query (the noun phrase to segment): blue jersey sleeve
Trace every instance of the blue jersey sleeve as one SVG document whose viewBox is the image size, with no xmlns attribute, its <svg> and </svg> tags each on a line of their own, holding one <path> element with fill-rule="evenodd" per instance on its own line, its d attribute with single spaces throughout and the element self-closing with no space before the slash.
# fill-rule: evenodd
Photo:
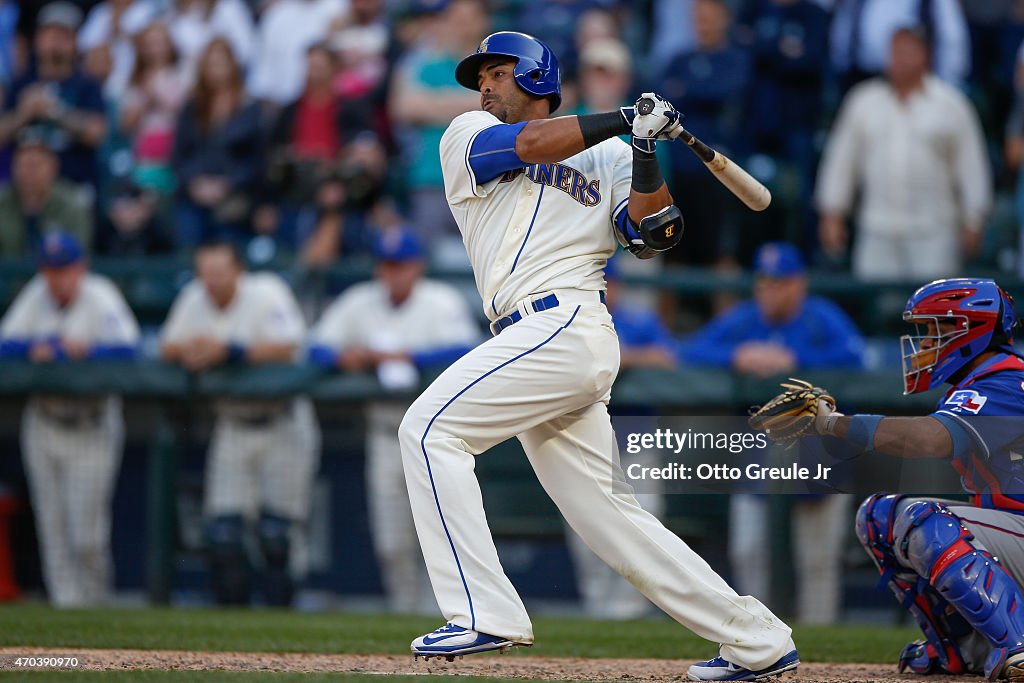
<svg viewBox="0 0 1024 683">
<path fill-rule="evenodd" d="M 971 439 L 972 444 L 989 458 L 1012 457 L 1007 451 L 1024 444 L 1024 373 L 1012 372 L 999 372 L 979 379 L 965 388 L 953 390 L 941 401 L 934 415 L 945 423 L 954 422 L 962 426 Z M 1024 460 L 1024 452 L 1015 455 L 1017 460 Z"/>
<path fill-rule="evenodd" d="M 512 124 L 500 124 L 480 131 L 473 140 L 470 150 L 468 160 L 478 184 L 483 184 L 508 171 L 522 168 L 527 165 L 515 153 L 515 141 L 520 131 L 526 126 L 526 122 Z"/>
</svg>

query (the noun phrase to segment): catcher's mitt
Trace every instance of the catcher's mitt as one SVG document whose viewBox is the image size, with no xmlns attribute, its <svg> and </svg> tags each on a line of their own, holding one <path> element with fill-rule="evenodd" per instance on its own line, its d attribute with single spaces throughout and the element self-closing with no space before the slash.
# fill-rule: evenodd
<svg viewBox="0 0 1024 683">
<path fill-rule="evenodd" d="M 819 412 L 819 401 L 825 401 L 831 410 L 835 410 L 835 400 L 825 389 L 813 386 L 806 381 L 790 378 L 790 383 L 780 383 L 786 390 L 764 405 L 751 408 L 749 423 L 754 429 L 763 429 L 772 440 L 791 446 L 802 436 L 811 429 Z"/>
</svg>

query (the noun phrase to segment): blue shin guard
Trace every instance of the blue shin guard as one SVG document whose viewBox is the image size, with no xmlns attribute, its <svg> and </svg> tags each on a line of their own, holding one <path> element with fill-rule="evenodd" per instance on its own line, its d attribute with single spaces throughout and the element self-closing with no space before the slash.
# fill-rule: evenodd
<svg viewBox="0 0 1024 683">
<path fill-rule="evenodd" d="M 894 537 L 899 543 L 896 550 L 902 562 L 927 581 L 970 627 L 987 639 L 993 648 L 984 665 L 984 672 L 992 681 L 1000 677 L 1008 657 L 1024 651 L 1024 595 L 1012 576 L 986 551 L 978 549 L 972 542 L 974 536 L 946 506 L 932 501 L 918 500 L 901 509 L 895 516 Z"/>
</svg>

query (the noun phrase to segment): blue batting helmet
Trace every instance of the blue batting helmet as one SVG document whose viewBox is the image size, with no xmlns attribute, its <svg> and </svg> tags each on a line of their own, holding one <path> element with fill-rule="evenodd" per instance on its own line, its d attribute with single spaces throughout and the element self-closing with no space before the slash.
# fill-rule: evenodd
<svg viewBox="0 0 1024 683">
<path fill-rule="evenodd" d="M 935 281 L 918 289 L 908 300 L 903 316 L 904 321 L 926 327 L 923 334 L 901 336 L 905 395 L 928 390 L 945 381 L 987 349 L 1012 344 L 1017 318 L 1012 298 L 991 279 L 955 278 Z"/>
<path fill-rule="evenodd" d="M 530 35 L 517 32 L 502 31 L 490 35 L 483 40 L 475 53 L 466 57 L 458 64 L 455 74 L 458 83 L 471 90 L 479 90 L 478 79 L 480 62 L 492 57 L 507 57 L 517 60 L 513 73 L 516 82 L 522 90 L 534 96 L 550 98 L 552 113 L 561 105 L 559 66 L 556 57 L 547 45 Z"/>
</svg>

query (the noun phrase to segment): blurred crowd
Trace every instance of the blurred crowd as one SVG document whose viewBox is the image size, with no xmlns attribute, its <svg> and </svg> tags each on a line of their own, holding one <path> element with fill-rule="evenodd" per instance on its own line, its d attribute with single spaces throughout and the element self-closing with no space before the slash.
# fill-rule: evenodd
<svg viewBox="0 0 1024 683">
<path fill-rule="evenodd" d="M 731 198 L 682 145 L 663 145 L 662 163 L 687 225 L 687 240 L 667 260 L 725 269 L 750 264 L 755 246 L 768 238 L 794 241 L 813 265 L 852 267 L 857 277 L 931 276 L 927 266 L 948 276 L 975 259 L 1006 270 L 1022 268 L 1014 203 L 1016 170 L 1024 157 L 1024 107 L 1015 102 L 1024 84 L 1020 48 L 1024 33 L 1024 1 L 1004 0 L 976 3 L 955 0 L 257 0 L 75 0 L 0 2 L 0 257 L 27 256 L 43 233 L 58 227 L 77 236 L 92 253 L 129 256 L 190 251 L 209 238 L 230 239 L 254 262 L 283 258 L 314 269 L 369 252 L 374 232 L 406 223 L 435 252 L 459 238 L 443 195 L 436 145 L 451 118 L 478 105 L 478 96 L 456 85 L 453 66 L 491 30 L 515 28 L 547 41 L 562 61 L 566 104 L 558 114 L 615 109 L 649 88 L 662 93 L 685 114 L 687 128 L 745 165 L 775 192 L 775 206 L 763 215 L 753 215 Z M 911 253 L 924 242 L 930 254 Z"/>
</svg>

